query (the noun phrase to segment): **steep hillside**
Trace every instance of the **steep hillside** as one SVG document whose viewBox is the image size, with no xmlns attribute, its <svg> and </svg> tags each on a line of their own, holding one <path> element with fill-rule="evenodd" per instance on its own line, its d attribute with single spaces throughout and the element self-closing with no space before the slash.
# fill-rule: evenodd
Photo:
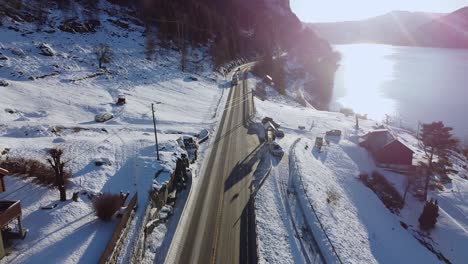
<svg viewBox="0 0 468 264">
<path fill-rule="evenodd" d="M 336 68 L 337 58 L 329 44 L 324 40 L 318 37 L 311 29 L 304 27 L 295 14 L 291 11 L 288 0 L 264 0 L 248 1 L 244 0 L 234 1 L 203 0 L 194 2 L 190 1 L 172 0 L 156 2 L 145 7 L 143 14 L 143 19 L 149 33 L 154 25 L 160 30 L 156 34 L 164 41 L 165 39 L 178 41 L 182 35 L 190 44 L 208 42 L 212 44 L 210 51 L 215 65 L 221 65 L 227 61 L 241 57 L 245 57 L 254 60 L 258 58 L 268 58 L 270 65 L 272 56 L 285 55 L 295 58 L 297 62 L 303 66 L 304 74 L 311 74 L 316 82 L 310 83 L 305 89 L 317 100 L 310 102 L 320 108 L 326 108 L 330 100 L 332 91 L 334 75 Z M 186 48 L 182 41 L 179 46 L 182 51 Z M 170 21 L 176 21 L 175 25 Z"/>
</svg>

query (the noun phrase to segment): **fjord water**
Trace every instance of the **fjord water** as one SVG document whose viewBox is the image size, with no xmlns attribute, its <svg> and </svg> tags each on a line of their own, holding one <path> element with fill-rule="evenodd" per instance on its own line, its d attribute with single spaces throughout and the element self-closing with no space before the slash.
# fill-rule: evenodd
<svg viewBox="0 0 468 264">
<path fill-rule="evenodd" d="M 416 127 L 418 122 L 444 121 L 446 125 L 454 127 L 456 135 L 466 142 L 468 138 L 468 50 L 409 47 L 394 46 L 371 44 L 353 44 L 351 45 L 338 45 L 334 48 L 341 53 L 342 59 L 335 78 L 334 97 L 334 108 L 341 106 L 352 108 L 356 113 L 365 114 L 370 118 L 380 122 L 384 120 L 386 114 L 393 116 L 395 120 L 407 127 Z"/>
</svg>

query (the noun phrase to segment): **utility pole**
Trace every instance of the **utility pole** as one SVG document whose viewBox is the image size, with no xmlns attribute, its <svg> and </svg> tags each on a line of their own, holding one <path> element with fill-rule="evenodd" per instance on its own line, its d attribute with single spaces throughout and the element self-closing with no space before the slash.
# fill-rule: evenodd
<svg viewBox="0 0 468 264">
<path fill-rule="evenodd" d="M 156 122 L 154 106 L 154 103 L 151 104 L 152 109 L 153 123 L 154 127 L 154 131 L 156 147 L 157 160 L 159 161 L 160 159 L 159 153 L 158 140 L 157 135 Z"/>
</svg>

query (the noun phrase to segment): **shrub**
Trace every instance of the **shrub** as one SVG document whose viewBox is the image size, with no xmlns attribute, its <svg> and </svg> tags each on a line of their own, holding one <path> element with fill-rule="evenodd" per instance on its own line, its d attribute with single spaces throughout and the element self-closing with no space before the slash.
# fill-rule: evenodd
<svg viewBox="0 0 468 264">
<path fill-rule="evenodd" d="M 120 195 L 116 194 L 107 193 L 103 193 L 103 194 L 94 198 L 92 204 L 93 202 L 93 207 L 98 218 L 104 221 L 109 221 L 111 220 L 113 215 L 121 208 L 122 201 Z"/>
<path fill-rule="evenodd" d="M 12 174 L 20 175 L 24 175 L 28 177 L 32 177 L 36 179 L 38 183 L 46 185 L 50 185 L 55 183 L 55 173 L 53 169 L 45 164 L 36 160 L 32 159 L 28 159 L 17 157 L 10 157 L 4 161 L 0 161 L 0 166 L 8 170 Z M 69 171 L 64 171 L 64 177 L 65 183 L 69 177 L 70 179 L 71 174 Z"/>
<path fill-rule="evenodd" d="M 354 115 L 354 110 L 350 108 L 341 108 L 339 112 L 345 115 L 345 116 L 349 116 Z"/>
<path fill-rule="evenodd" d="M 340 199 L 340 195 L 336 190 L 332 189 L 328 190 L 327 189 L 326 195 L 327 193 L 327 203 L 330 204 L 335 205 L 337 204 L 339 199 Z"/>
<path fill-rule="evenodd" d="M 439 216 L 438 211 L 439 211 L 438 202 L 431 199 L 431 201 L 426 201 L 426 203 L 420 216 L 418 220 L 420 225 L 421 230 L 426 230 L 426 231 L 431 229 L 434 228 L 437 221 L 437 217 Z"/>
<path fill-rule="evenodd" d="M 404 204 L 403 199 L 399 193 L 394 187 L 393 185 L 389 183 L 383 175 L 377 171 L 373 171 L 370 178 L 367 173 L 362 173 L 358 176 L 361 181 L 376 194 L 379 198 L 390 211 L 394 213 L 399 213 L 399 210 L 403 208 Z"/>
</svg>

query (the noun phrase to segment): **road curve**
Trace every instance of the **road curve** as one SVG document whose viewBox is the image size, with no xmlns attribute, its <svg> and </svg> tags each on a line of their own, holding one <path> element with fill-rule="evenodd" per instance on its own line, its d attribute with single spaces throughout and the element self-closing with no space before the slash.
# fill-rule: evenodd
<svg viewBox="0 0 468 264">
<path fill-rule="evenodd" d="M 241 67 L 239 82 L 231 88 L 228 98 L 211 151 L 202 169 L 202 177 L 192 190 L 175 234 L 174 240 L 170 248 L 165 263 L 240 263 L 240 257 L 241 245 L 246 241 L 241 241 L 241 222 L 242 214 L 248 203 L 251 196 L 252 175 L 257 163 L 257 151 L 260 147 L 260 143 L 256 134 L 249 131 L 250 120 L 253 110 L 252 97 L 246 81 L 242 81 L 244 73 L 250 65 Z"/>
</svg>

